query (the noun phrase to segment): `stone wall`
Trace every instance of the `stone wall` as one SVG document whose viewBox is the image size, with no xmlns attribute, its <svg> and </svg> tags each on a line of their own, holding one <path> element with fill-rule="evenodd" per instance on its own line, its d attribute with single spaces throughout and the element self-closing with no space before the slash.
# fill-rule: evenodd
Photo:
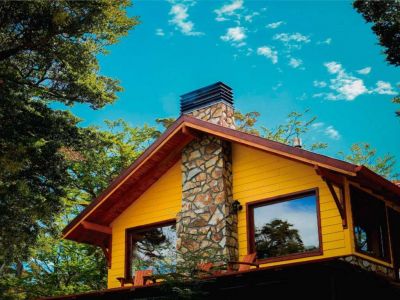
<svg viewBox="0 0 400 300">
<path fill-rule="evenodd" d="M 234 112 L 233 107 L 223 102 L 220 102 L 204 108 L 198 109 L 187 114 L 203 120 L 208 121 L 215 124 L 233 129 L 235 129 Z"/>
<path fill-rule="evenodd" d="M 230 210 L 233 201 L 232 192 L 232 169 L 231 144 L 211 136 L 204 135 L 186 146 L 182 154 L 182 178 L 183 182 L 182 209 L 177 218 L 177 249 L 183 259 L 187 257 L 203 257 L 209 261 L 213 259 L 209 255 L 227 260 L 237 260 L 238 256 L 237 227 L 237 215 Z"/>
<path fill-rule="evenodd" d="M 372 262 L 361 258 L 357 256 L 351 255 L 353 256 L 349 256 L 341 258 L 340 259 L 353 265 L 355 265 L 367 271 L 378 273 L 378 274 L 392 278 L 395 278 L 395 274 L 393 269 Z"/>
</svg>

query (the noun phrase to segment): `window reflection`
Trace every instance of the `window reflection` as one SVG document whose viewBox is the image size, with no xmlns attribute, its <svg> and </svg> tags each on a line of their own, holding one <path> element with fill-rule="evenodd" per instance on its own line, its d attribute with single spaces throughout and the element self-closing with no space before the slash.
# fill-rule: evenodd
<svg viewBox="0 0 400 300">
<path fill-rule="evenodd" d="M 356 188 L 351 188 L 351 201 L 354 221 L 354 232 L 356 247 L 357 250 L 365 254 L 379 258 L 388 259 L 390 256 L 389 250 L 386 208 L 384 202 L 377 199 L 371 195 Z"/>
<path fill-rule="evenodd" d="M 316 195 L 314 193 L 289 199 L 276 203 L 267 203 L 253 207 L 254 227 L 254 233 L 253 242 L 258 259 L 265 259 L 315 251 L 320 248 L 318 222 Z"/>
<path fill-rule="evenodd" d="M 133 276 L 136 270 L 152 269 L 154 274 L 164 274 L 173 272 L 175 267 L 176 257 L 176 234 L 175 223 L 171 224 L 165 224 L 161 226 L 148 228 L 139 230 L 132 230 L 128 232 L 128 243 L 129 276 Z"/>
</svg>

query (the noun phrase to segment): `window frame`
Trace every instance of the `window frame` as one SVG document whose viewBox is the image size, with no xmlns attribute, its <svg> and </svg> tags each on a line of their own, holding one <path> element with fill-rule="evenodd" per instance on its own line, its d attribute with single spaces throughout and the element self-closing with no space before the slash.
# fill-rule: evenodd
<svg viewBox="0 0 400 300">
<path fill-rule="evenodd" d="M 315 196 L 318 234 L 319 248 L 315 250 L 310 251 L 301 253 L 295 253 L 282 256 L 274 257 L 263 259 L 258 259 L 257 261 L 262 264 L 267 263 L 290 260 L 323 255 L 323 251 L 322 232 L 321 223 L 320 208 L 319 189 L 317 188 L 308 189 L 300 191 L 258 200 L 246 203 L 247 225 L 247 250 L 248 254 L 256 252 L 255 239 L 254 213 L 254 209 L 258 207 L 280 203 L 298 199 L 306 196 L 313 195 Z"/>
<path fill-rule="evenodd" d="M 385 201 L 381 199 L 375 195 L 360 187 L 354 184 L 350 184 L 349 189 L 351 210 L 352 224 L 352 237 L 354 241 L 353 245 L 355 253 L 377 260 L 388 263 L 392 263 L 392 244 L 390 236 L 390 227 L 388 215 L 388 207 Z M 355 231 L 356 226 L 355 221 L 355 213 L 354 206 L 352 198 L 352 190 L 358 190 L 359 192 L 367 194 L 369 197 L 374 198 L 375 201 L 382 202 L 384 209 L 385 219 L 386 235 L 387 233 L 385 244 L 387 254 L 386 258 L 373 254 L 367 252 L 360 249 L 359 248 L 356 241 L 357 239 Z"/>
<path fill-rule="evenodd" d="M 134 274 L 131 274 L 130 261 L 131 263 L 131 249 L 132 245 L 130 235 L 136 231 L 149 229 L 163 227 L 176 224 L 176 219 L 174 218 L 175 219 L 170 219 L 138 226 L 127 228 L 126 227 L 125 234 L 125 279 L 128 279 L 133 278 Z"/>
</svg>

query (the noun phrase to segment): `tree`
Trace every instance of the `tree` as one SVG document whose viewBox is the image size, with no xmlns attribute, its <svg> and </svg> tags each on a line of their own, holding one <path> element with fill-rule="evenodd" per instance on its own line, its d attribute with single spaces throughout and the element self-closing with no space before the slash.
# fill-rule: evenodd
<svg viewBox="0 0 400 300">
<path fill-rule="evenodd" d="M 306 116 L 309 111 L 308 109 L 303 112 L 298 112 L 294 111 L 288 114 L 286 121 L 286 123 L 281 124 L 272 129 L 262 127 L 263 132 L 262 136 L 268 139 L 286 144 L 292 145 L 293 138 L 298 137 L 304 137 L 310 130 L 315 122 L 317 118 L 316 116 L 310 118 L 306 118 Z M 327 144 L 319 142 L 308 145 L 304 142 L 303 148 L 313 151 L 327 148 Z"/>
<path fill-rule="evenodd" d="M 305 136 L 310 130 L 318 117 L 308 117 L 309 110 L 308 109 L 303 112 L 293 112 L 289 113 L 286 119 L 286 122 L 279 125 L 274 128 L 268 128 L 264 126 L 259 127 L 257 122 L 260 115 L 260 112 L 251 112 L 243 113 L 237 110 L 234 115 L 235 119 L 236 129 L 247 133 L 263 137 L 268 139 L 286 144 L 292 145 L 293 139 L 294 137 Z M 308 146 L 306 142 L 303 148 L 311 150 L 311 151 L 323 149 L 327 147 L 327 143 L 314 143 Z M 155 121 L 166 129 L 176 120 L 173 118 L 160 118 Z"/>
<path fill-rule="evenodd" d="M 83 138 L 77 127 L 79 120 L 67 112 L 54 109 L 53 101 L 69 106 L 75 103 L 84 103 L 95 109 L 100 108 L 116 99 L 116 92 L 122 90 L 117 81 L 99 74 L 98 55 L 107 53 L 106 47 L 114 43 L 139 21 L 135 18 L 130 18 L 125 13 L 130 1 L 41 1 L 1 1 L 0 6 L 0 276 L 10 263 L 20 261 L 28 257 L 29 251 L 34 245 L 41 228 L 50 225 L 62 207 L 62 199 L 66 194 L 66 187 L 68 179 L 68 165 L 60 149 L 80 147 Z"/>
<path fill-rule="evenodd" d="M 386 55 L 386 59 L 391 65 L 400 66 L 400 20 L 399 16 L 400 12 L 400 2 L 396 0 L 381 1 L 357 0 L 352 3 L 358 13 L 362 14 L 367 23 L 374 23 L 372 29 L 377 36 L 378 36 L 380 45 L 385 48 L 384 52 Z"/>
<path fill-rule="evenodd" d="M 302 252 L 306 250 L 297 229 L 293 228 L 292 229 L 293 225 L 283 220 L 279 219 L 275 219 L 268 223 L 264 224 L 261 228 L 256 228 L 255 237 L 256 246 L 258 258 L 265 258 L 281 256 L 289 254 Z"/>
<path fill-rule="evenodd" d="M 350 152 L 351 153 L 347 154 L 343 152 L 339 152 L 339 155 L 345 160 L 354 164 L 363 165 L 369 168 L 373 171 L 377 173 L 386 178 L 391 179 L 398 177 L 398 174 L 395 173 L 395 167 L 396 161 L 394 155 L 387 154 L 382 157 L 377 157 L 377 150 L 367 143 L 359 143 L 351 145 Z"/>
<path fill-rule="evenodd" d="M 361 14 L 362 14 L 367 23 L 373 23 L 372 29 L 379 39 L 379 44 L 385 48 L 384 52 L 386 56 L 386 60 L 391 64 L 396 66 L 400 66 L 400 0 L 377 1 L 357 0 L 353 2 L 354 8 Z M 400 103 L 400 99 L 398 95 L 393 101 L 395 103 Z M 400 110 L 396 112 L 396 116 L 400 116 Z"/>
<path fill-rule="evenodd" d="M 94 198 L 125 168 L 129 166 L 149 145 L 159 133 L 157 129 L 146 125 L 138 127 L 133 127 L 121 120 L 105 121 L 104 130 L 97 127 L 80 128 L 79 133 L 82 139 L 79 147 L 70 148 L 64 147 L 59 150 L 60 155 L 65 159 L 68 176 L 65 180 L 65 195 L 62 199 L 61 212 L 54 218 L 54 222 L 42 225 L 38 233 L 39 239 L 18 268 L 14 263 L 5 265 L 2 276 L 0 276 L 0 299 L 35 299 L 39 297 L 62 295 L 92 290 L 98 290 L 106 287 L 106 277 L 107 271 L 104 256 L 101 250 L 93 246 L 81 244 L 61 239 L 61 230 Z"/>
</svg>

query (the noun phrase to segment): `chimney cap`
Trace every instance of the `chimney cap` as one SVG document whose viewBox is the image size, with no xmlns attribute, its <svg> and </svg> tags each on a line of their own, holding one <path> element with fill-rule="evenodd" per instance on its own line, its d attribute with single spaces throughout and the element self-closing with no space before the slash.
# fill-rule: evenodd
<svg viewBox="0 0 400 300">
<path fill-rule="evenodd" d="M 200 108 L 206 107 L 219 102 L 224 102 L 229 105 L 233 107 L 233 99 L 232 88 L 220 81 L 215 83 L 199 89 L 192 91 L 181 96 L 181 114 L 187 113 Z"/>
</svg>

